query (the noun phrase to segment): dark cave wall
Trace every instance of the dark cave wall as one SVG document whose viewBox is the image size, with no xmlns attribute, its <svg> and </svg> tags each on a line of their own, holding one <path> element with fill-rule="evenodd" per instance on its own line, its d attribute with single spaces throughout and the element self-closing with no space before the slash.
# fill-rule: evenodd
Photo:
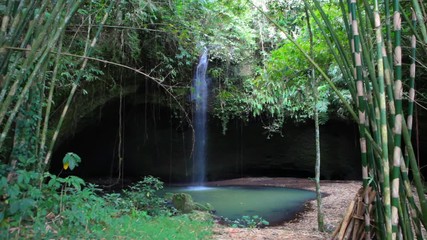
<svg viewBox="0 0 427 240">
<path fill-rule="evenodd" d="M 229 152 L 234 153 L 236 161 L 224 161 L 225 163 L 219 165 L 213 164 L 217 168 L 211 169 L 212 174 L 219 175 L 224 174 L 223 164 L 229 165 L 224 169 L 230 169 L 228 174 L 233 175 L 232 168 L 237 165 L 241 167 L 240 171 L 241 176 L 273 176 L 310 177 L 314 177 L 315 148 L 314 129 L 314 125 L 310 123 L 297 126 L 290 124 L 285 125 L 283 136 L 275 135 L 268 139 L 262 126 L 256 122 L 233 129 L 236 132 L 230 136 L 221 136 L 217 134 L 213 137 L 218 143 L 211 144 L 211 155 L 216 159 L 223 159 L 221 149 L 227 149 L 227 140 L 236 143 L 235 151 L 230 147 L 225 152 Z M 359 153 L 355 141 L 353 129 L 353 125 L 340 122 L 331 122 L 321 128 L 321 145 L 322 165 L 321 172 L 322 178 L 331 179 L 359 179 L 360 175 Z"/>
<path fill-rule="evenodd" d="M 246 124 L 235 120 L 229 124 L 226 135 L 222 134 L 221 124 L 217 119 L 209 118 L 207 158 L 207 179 L 211 181 L 230 178 L 250 176 L 289 177 L 313 177 L 315 156 L 314 126 L 311 122 L 298 125 L 286 124 L 283 133 L 283 137 L 277 134 L 268 139 L 265 131 L 259 122 L 253 121 Z M 192 176 L 192 162 L 191 158 L 192 140 L 192 131 L 183 120 L 175 117 L 168 109 L 151 104 L 137 104 L 130 97 L 124 107 L 122 122 L 123 121 L 122 144 L 124 155 L 123 165 L 125 178 L 138 178 L 145 175 L 151 175 L 156 176 L 167 182 L 183 182 L 190 181 Z M 61 158 L 67 152 L 76 152 L 82 159 L 82 164 L 72 173 L 87 178 L 117 176 L 119 133 L 118 129 L 119 123 L 118 102 L 112 102 L 97 110 L 99 114 L 93 124 L 83 129 L 72 137 L 65 140 L 56 153 L 50 170 L 54 172 L 61 169 Z M 325 179 L 360 179 L 360 160 L 358 148 L 357 131 L 354 124 L 336 121 L 331 121 L 321 127 L 321 149 L 322 159 L 321 176 Z"/>
</svg>

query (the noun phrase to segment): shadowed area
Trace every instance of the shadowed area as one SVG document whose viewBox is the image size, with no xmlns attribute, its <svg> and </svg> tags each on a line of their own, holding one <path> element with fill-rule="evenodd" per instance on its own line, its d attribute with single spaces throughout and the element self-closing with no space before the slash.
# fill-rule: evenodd
<svg viewBox="0 0 427 240">
<path fill-rule="evenodd" d="M 167 108 L 154 104 L 141 104 L 137 96 L 131 96 L 124 100 L 123 126 L 122 141 L 119 140 L 118 116 L 119 106 L 118 101 L 109 103 L 97 111 L 99 117 L 85 128 L 66 140 L 57 150 L 50 171 L 59 172 L 62 167 L 62 158 L 66 152 L 74 152 L 82 158 L 81 165 L 72 172 L 88 179 L 118 177 L 118 145 L 121 141 L 123 151 L 123 178 L 139 178 L 145 175 L 160 177 L 164 182 L 192 182 L 192 136 L 192 131 L 184 119 L 174 117 L 174 112 Z M 214 117 L 208 117 L 207 124 L 208 143 L 205 154 L 209 156 L 206 163 L 206 182 L 241 177 L 313 177 L 315 156 L 314 126 L 312 122 L 296 124 L 289 123 L 284 126 L 283 136 L 276 134 L 268 138 L 267 133 L 260 122 L 255 119 L 248 122 L 234 120 L 229 123 L 227 133 L 222 135 L 222 123 Z M 322 179 L 360 179 L 361 169 L 356 126 L 351 123 L 331 120 L 321 127 L 321 148 L 322 158 L 321 175 Z"/>
</svg>

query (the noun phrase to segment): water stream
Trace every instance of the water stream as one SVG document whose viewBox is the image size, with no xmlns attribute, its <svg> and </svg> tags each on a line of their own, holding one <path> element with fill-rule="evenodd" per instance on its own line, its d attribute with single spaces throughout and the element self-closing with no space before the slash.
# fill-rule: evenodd
<svg viewBox="0 0 427 240">
<path fill-rule="evenodd" d="M 207 132 L 206 128 L 207 116 L 208 83 L 208 81 L 206 74 L 208 63 L 208 51 L 205 47 L 204 51 L 199 60 L 193 82 L 193 88 L 194 90 L 191 95 L 191 98 L 194 103 L 193 122 L 195 134 L 195 140 L 193 159 L 193 184 L 198 185 L 203 185 L 206 179 L 206 175 L 205 171 L 206 165 L 206 151 L 205 153 L 207 138 Z"/>
</svg>

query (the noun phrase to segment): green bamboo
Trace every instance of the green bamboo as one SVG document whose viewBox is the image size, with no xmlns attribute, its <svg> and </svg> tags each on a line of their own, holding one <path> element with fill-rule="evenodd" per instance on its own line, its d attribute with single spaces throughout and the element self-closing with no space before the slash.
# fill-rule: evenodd
<svg viewBox="0 0 427 240">
<path fill-rule="evenodd" d="M 388 65 L 392 65 L 392 54 L 393 50 L 392 50 L 391 23 L 390 18 L 391 20 L 390 11 L 390 0 L 384 0 L 385 22 L 386 33 L 385 44 L 386 50 L 385 52 L 388 57 L 387 58 L 388 61 L 387 62 Z"/>
<path fill-rule="evenodd" d="M 374 13 L 375 25 L 377 53 L 377 71 L 379 84 L 380 102 L 381 143 L 382 151 L 382 155 L 381 157 L 383 166 L 383 170 L 382 172 L 384 181 L 383 184 L 383 192 L 384 214 L 386 230 L 386 239 L 392 239 L 391 207 L 390 190 L 389 166 L 388 151 L 388 141 L 387 120 L 386 109 L 385 86 L 384 75 L 383 50 L 383 41 L 381 29 L 381 23 L 379 11 L 378 6 L 378 0 L 375 0 Z"/>
<path fill-rule="evenodd" d="M 413 31 L 413 35 L 411 37 L 411 55 L 410 76 L 408 104 L 408 109 L 407 124 L 409 137 L 410 139 L 412 131 L 413 113 L 413 108 L 415 96 L 415 82 L 416 60 L 416 38 L 415 31 Z M 421 213 L 416 205 L 411 189 L 408 175 L 408 171 L 406 167 L 406 162 L 402 160 L 401 167 L 402 177 L 404 181 L 404 186 L 406 191 L 406 195 L 411 206 L 410 211 L 414 224 L 414 228 L 417 238 L 418 239 L 422 239 L 422 236 L 420 222 L 420 217 Z M 412 26 L 414 30 L 417 25 L 417 20 L 416 15 L 414 10 L 412 10 Z M 409 157 L 407 148 L 405 148 L 405 158 L 408 159 Z"/>
<path fill-rule="evenodd" d="M 360 24 L 360 25 L 364 24 L 362 20 L 365 19 L 366 23 L 365 22 L 366 26 L 374 26 L 374 19 L 373 10 L 372 10 L 370 5 L 368 2 L 368 0 L 363 0 L 363 3 L 362 3 L 364 11 L 359 11 L 359 18 L 361 19 Z M 369 28 L 366 28 L 365 31 L 361 31 L 362 34 L 361 35 L 365 34 L 366 36 L 370 36 L 374 35 L 374 33 L 370 31 L 373 29 Z M 370 44 L 370 40 L 368 37 L 368 46 L 370 46 L 369 50 L 375 48 Z"/>
<path fill-rule="evenodd" d="M 35 26 L 34 22 L 38 20 L 43 14 L 42 14 L 45 10 L 47 6 L 48 0 L 44 0 L 38 12 L 35 15 L 34 20 L 29 23 L 29 28 L 24 39 L 21 44 L 21 48 L 22 48 L 26 47 L 32 35 Z M 9 74 L 5 76 L 4 80 L 4 84 L 0 93 L 0 102 L 3 102 L 4 98 L 6 94 L 12 79 L 11 76 L 13 74 Z M 5 53 L 9 50 L 3 47 L 6 44 L 0 40 L 0 45 L 1 47 L 2 45 L 2 50 L 0 50 L 0 65 L 5 64 L 5 68 L 7 68 L 9 63 L 9 59 L 4 56 L 2 56 L 1 52 Z M 14 61 L 10 67 L 10 69 L 16 69 L 16 66 L 21 62 L 17 61 Z M 23 53 L 15 53 L 15 57 L 16 59 L 20 59 L 21 58 Z M 6 26 L 5 26 L 5 32 L 6 30 Z M 7 23 L 4 24 L 7 25 Z M 1 76 L 1 71 L 0 74 Z"/>
<path fill-rule="evenodd" d="M 366 86 L 367 106 L 366 111 L 367 111 L 365 123 L 365 128 L 368 132 L 370 128 L 371 129 L 374 136 L 377 135 L 377 126 L 375 120 L 374 107 L 372 90 L 369 84 L 368 79 L 367 73 L 365 71 L 364 78 L 364 82 L 368 84 L 364 85 Z M 376 167 L 375 160 L 375 156 L 373 146 L 368 140 L 367 147 L 367 153 L 368 167 L 371 171 L 375 171 L 379 168 Z M 369 200 L 369 195 L 365 196 Z M 369 211 L 368 209 L 368 213 L 369 215 Z"/>
<path fill-rule="evenodd" d="M 57 77 L 58 70 L 59 66 L 59 62 L 61 58 L 61 57 L 63 37 L 62 35 L 58 43 L 58 49 L 55 61 L 55 66 L 53 71 L 52 78 L 51 83 L 50 81 L 48 100 L 47 98 L 43 127 L 41 134 L 40 151 L 40 152 L 44 152 L 45 150 L 46 140 L 50 117 L 52 104 L 53 100 L 53 95 L 55 88 Z"/>
<path fill-rule="evenodd" d="M 388 55 L 387 55 L 385 50 L 385 46 L 383 46 L 383 52 L 384 70 L 385 68 L 384 74 L 386 90 L 386 94 L 388 102 L 389 107 L 390 117 L 389 122 L 390 120 L 390 125 L 394 126 L 395 122 L 395 115 L 396 109 L 395 111 L 394 95 L 392 83 L 393 81 L 393 77 L 392 70 L 387 59 L 388 59 Z"/>
<path fill-rule="evenodd" d="M 9 30 L 3 40 L 0 40 L 0 46 L 4 46 L 9 45 L 9 46 L 17 42 L 20 37 L 21 33 L 25 30 L 30 20 L 33 15 L 36 2 L 37 1 L 33 0 L 31 2 L 26 4 L 22 0 L 17 9 L 15 14 L 10 16 L 12 21 L 9 27 Z M 7 63 L 8 63 L 12 53 L 4 48 L 0 53 L 0 74 L 5 74 L 7 67 Z M 4 27 L 7 29 L 7 26 Z"/>
<path fill-rule="evenodd" d="M 414 25 L 412 21 L 414 20 L 412 19 L 410 19 L 405 12 L 405 10 L 400 3 L 400 9 L 402 17 L 403 15 L 404 21 L 405 22 L 410 22 L 413 24 L 408 24 L 409 27 L 413 35 L 415 35 L 416 39 L 421 39 L 419 32 L 415 29 L 419 26 L 416 24 Z M 414 14 L 416 20 L 416 15 L 413 9 L 411 7 L 411 18 L 414 18 Z M 421 50 L 425 53 L 427 53 L 427 51 L 425 48 L 421 48 Z"/>
<path fill-rule="evenodd" d="M 47 44 L 38 52 L 35 48 L 29 53 L 36 52 L 30 56 L 39 56 L 33 69 L 31 69 L 32 72 L 26 81 L 21 92 L 21 97 L 19 97 L 13 108 L 9 115 L 8 119 L 3 128 L 3 130 L 0 136 L 0 149 L 3 144 L 9 131 L 15 117 L 20 107 L 23 102 L 24 97 L 28 92 L 32 84 L 35 79 L 38 72 L 43 65 L 44 61 L 47 61 L 50 50 L 55 44 L 65 27 L 68 23 L 73 15 L 79 7 L 81 0 L 74 2 L 71 9 L 68 13 L 62 20 L 56 18 L 55 22 L 60 22 L 57 29 L 45 44 Z M 0 125 L 3 120 L 12 101 L 12 99 L 18 87 L 17 83 L 21 83 L 17 80 L 10 90 L 8 95 L 5 101 L 1 104 L 0 115 Z M 17 76 L 24 76 L 25 71 L 19 73 L 21 74 Z M 48 22 L 47 24 L 52 24 L 52 22 Z M 29 64 L 26 70 L 29 70 Z M 28 63 L 28 59 L 26 59 L 26 63 Z"/>
<path fill-rule="evenodd" d="M 39 70 L 33 70 L 32 66 L 36 63 L 39 69 L 42 63 L 38 60 L 45 57 L 46 51 L 57 39 L 55 36 L 47 39 L 48 41 L 45 40 L 48 35 L 40 34 L 33 43 L 32 48 L 28 55 L 25 59 L 22 68 L 22 70 L 17 73 L 16 79 L 17 79 L 11 87 L 7 96 L 1 104 L 0 109 L 0 125 L 1 125 L 7 112 L 18 89 L 18 86 L 20 86 L 24 80 L 26 75 L 31 71 L 37 71 Z M 59 13 L 60 15 L 60 11 L 65 5 L 65 0 L 60 0 L 55 7 L 52 12 L 51 17 L 45 24 L 42 28 L 46 31 L 49 25 L 54 24 L 54 19 L 56 22 L 60 20 L 55 18 Z M 28 79 L 26 84 L 30 84 L 31 79 Z M 21 95 L 25 95 L 27 93 L 22 91 Z M 2 140 L 2 136 L 0 139 L 0 147 Z M 26 91 L 30 90 L 26 87 Z M 65 25 L 60 28 L 63 29 Z"/>
<path fill-rule="evenodd" d="M 43 65 L 44 61 L 46 61 L 49 53 L 49 51 L 45 51 L 45 52 L 40 60 L 29 77 L 16 103 L 13 108 L 10 112 L 8 119 L 5 124 L 2 132 L 0 136 L 0 148 L 2 147 L 4 142 L 18 112 L 21 106 L 24 102 L 26 98 L 25 96 L 26 96 L 32 85 L 34 80 L 37 78 L 38 72 L 41 68 Z"/>
<path fill-rule="evenodd" d="M 328 37 L 329 35 L 332 39 L 341 57 L 341 61 L 339 61 L 339 63 L 343 62 L 343 66 L 346 66 L 345 70 L 342 70 L 343 74 L 345 73 L 346 76 L 352 76 L 351 71 L 348 70 L 351 69 L 352 65 L 351 61 L 348 58 L 348 54 L 346 54 L 344 48 L 335 31 L 330 31 L 330 34 L 322 34 L 327 41 L 328 46 L 332 47 L 332 44 L 328 44 L 328 42 L 331 42 Z M 322 19 L 329 30 L 333 28 L 331 23 L 327 15 L 323 10 L 320 5 L 319 1 L 314 1 L 317 10 L 320 12 Z M 317 24 L 320 26 L 319 23 L 320 22 L 317 17 L 313 12 L 313 11 L 310 6 L 310 11 Z M 350 85 L 354 90 L 355 90 L 355 85 Z M 323 28 L 320 28 L 321 31 L 324 32 Z M 333 49 L 335 48 L 330 48 Z"/>
<path fill-rule="evenodd" d="M 325 29 L 321 27 L 319 28 L 328 46 L 332 50 L 331 52 L 337 64 L 345 79 L 352 79 L 352 72 L 348 69 L 352 69 L 352 64 L 347 60 L 347 56 L 340 42 L 336 36 L 336 34 L 333 34 L 333 44 L 329 37 L 330 35 L 326 33 Z M 315 1 L 316 8 L 322 13 L 321 15 L 328 29 L 332 29 L 332 26 L 328 20 L 326 15 L 321 8 L 318 2 Z M 318 26 L 322 26 L 321 22 L 314 12 L 312 8 L 308 3 L 304 2 L 306 6 L 309 10 L 311 15 L 315 21 Z M 349 84 L 350 88 L 351 88 L 350 92 L 353 94 L 355 91 L 354 84 Z M 334 46 L 338 46 L 339 56 L 336 51 Z M 342 62 L 341 59 L 346 59 Z M 330 32 L 335 32 L 334 30 Z"/>
<path fill-rule="evenodd" d="M 412 30 L 411 43 L 411 54 L 410 77 L 410 87 L 408 101 L 408 109 L 407 124 L 409 133 L 409 137 L 411 136 L 412 124 L 413 106 L 415 95 L 415 91 L 414 87 L 415 83 L 415 70 L 416 46 L 417 32 L 415 31 L 417 23 L 416 14 L 412 8 L 412 25 L 410 25 Z M 405 195 L 408 200 L 410 206 L 409 211 L 413 222 L 413 226 L 417 239 L 423 239 L 421 231 L 421 227 L 420 222 L 421 214 L 416 204 L 412 193 L 409 179 L 408 174 L 408 170 L 406 167 L 407 162 L 406 162 L 401 159 L 401 172 L 403 184 L 405 191 Z M 408 161 L 409 158 L 407 149 L 405 149 L 405 157 Z M 409 22 L 407 17 L 404 13 L 403 15 L 408 23 Z M 400 7 L 401 11 L 402 9 L 401 5 Z"/>
<path fill-rule="evenodd" d="M 384 213 L 381 199 L 379 194 L 377 194 L 375 204 L 375 210 L 376 208 L 375 214 L 376 212 L 377 226 L 376 231 L 379 237 L 377 238 L 380 239 L 386 239 L 386 233 L 384 221 L 385 217 L 384 218 Z M 383 191 L 382 188 L 381 191 Z M 377 190 L 379 190 L 378 188 Z M 381 185 L 382 187 L 382 184 Z"/>
<path fill-rule="evenodd" d="M 412 217 L 414 225 L 414 230 L 417 237 L 417 239 L 423 239 L 421 231 L 420 218 L 421 220 L 421 213 L 417 205 L 416 205 L 414 197 L 413 197 L 411 184 L 409 180 L 408 174 L 408 170 L 406 166 L 405 161 L 401 161 L 401 174 L 403 181 L 403 186 L 405 190 L 406 196 L 409 202 L 410 208 L 411 217 Z"/>
<path fill-rule="evenodd" d="M 424 193 L 424 187 L 423 183 L 421 179 L 421 176 L 414 152 L 414 151 L 409 133 L 406 123 L 406 122 L 403 117 L 402 120 L 402 130 L 404 142 L 408 152 L 409 161 L 413 176 L 413 181 L 414 181 L 421 208 L 421 219 L 420 219 L 423 224 L 426 229 L 427 227 L 427 200 Z"/>
<path fill-rule="evenodd" d="M 45 166 L 48 166 L 52 155 L 53 149 L 62 126 L 62 124 L 68 111 L 70 105 L 78 86 L 82 76 L 83 71 L 86 67 L 89 58 L 84 58 L 83 62 L 78 75 L 75 81 L 74 81 L 66 102 L 66 103 L 62 112 L 54 133 L 49 145 L 48 151 L 45 158 L 44 162 Z M 90 45 L 85 53 L 84 57 L 89 56 L 92 52 L 97 42 L 104 25 L 115 3 L 114 1 L 111 1 L 109 6 L 103 18 L 93 39 L 92 40 Z"/>
<path fill-rule="evenodd" d="M 40 143 L 42 119 L 43 119 L 42 114 L 43 116 L 43 108 L 41 103 L 44 102 L 44 94 L 45 86 L 47 75 L 47 70 L 49 63 L 49 61 L 45 61 L 41 71 L 40 71 L 38 79 L 35 81 L 39 84 L 36 84 L 33 88 L 33 92 L 35 93 L 35 97 L 32 101 L 31 103 L 37 108 L 37 113 L 36 117 L 37 125 L 35 133 L 35 144 L 32 144 L 31 149 L 34 153 L 33 155 L 34 155 L 36 159 L 41 159 L 41 152 L 39 148 Z M 34 169 L 39 170 L 38 165 L 37 163 Z"/>
<path fill-rule="evenodd" d="M 374 102 L 375 100 L 378 105 L 379 103 L 379 99 L 378 88 L 379 90 L 378 82 L 376 78 L 375 68 L 374 67 L 375 65 L 372 58 L 371 57 L 370 53 L 367 51 L 362 51 L 363 60 L 364 64 L 368 70 L 369 74 L 370 82 L 374 91 L 373 90 L 374 98 Z M 363 50 L 364 49 L 372 49 L 369 47 L 367 47 L 367 42 L 363 36 L 364 35 L 360 35 L 360 42 Z M 360 25 L 361 32 L 365 32 L 365 29 L 363 25 Z M 365 81 L 365 85 L 368 85 L 369 81 L 368 82 L 369 78 Z"/>
<path fill-rule="evenodd" d="M 408 203 L 407 205 L 405 201 L 400 201 L 399 204 L 400 204 L 398 210 L 400 218 L 400 222 L 401 232 L 403 236 L 403 239 L 411 240 L 415 238 L 414 237 L 411 227 L 411 217 L 410 219 L 409 214 Z M 406 199 L 405 192 L 401 190 L 400 195 L 402 199 Z M 402 189 L 402 186 L 400 186 L 400 189 Z M 402 184 L 402 182 L 399 183 Z"/>
<path fill-rule="evenodd" d="M 393 239 L 396 239 L 398 232 L 399 215 L 398 210 L 400 206 L 399 185 L 400 187 L 400 161 L 402 156 L 401 143 L 402 113 L 402 95 L 403 91 L 402 82 L 402 61 L 401 38 L 401 18 L 399 8 L 399 0 L 393 0 L 393 6 L 394 12 L 393 17 L 394 39 L 394 74 L 395 78 L 394 85 L 394 101 L 396 109 L 395 123 L 393 131 L 394 135 L 393 165 L 391 177 L 392 185 L 392 221 Z"/>
<path fill-rule="evenodd" d="M 412 0 L 412 6 L 416 14 L 417 19 L 420 24 L 419 25 L 421 32 L 421 34 L 423 38 L 423 43 L 426 44 L 427 44 L 427 31 L 426 29 L 424 17 L 419 4 L 418 1 L 419 0 Z"/>
<path fill-rule="evenodd" d="M 357 6 L 356 0 L 352 0 L 350 3 L 350 19 L 352 27 L 354 62 L 355 69 L 354 70 L 356 83 L 357 95 L 357 101 L 359 117 L 359 132 L 362 168 L 362 173 L 363 185 L 364 189 L 368 189 L 368 184 L 369 178 L 368 171 L 367 151 L 365 134 L 366 114 L 365 88 L 363 80 L 362 61 L 361 50 L 362 52 L 361 46 L 359 32 L 357 13 Z M 370 240 L 370 218 L 368 209 L 367 208 L 364 215 L 365 221 L 365 230 L 366 238 Z M 368 191 L 365 191 L 364 198 L 365 205 L 369 202 L 369 195 Z"/>
<path fill-rule="evenodd" d="M 351 46 L 351 38 L 352 40 L 351 33 L 350 22 L 347 15 L 348 15 L 348 11 L 347 11 L 344 3 L 343 0 L 339 0 L 339 4 L 340 8 L 344 23 L 348 23 L 346 24 L 344 24 L 346 31 L 348 43 L 348 46 Z M 349 0 L 347 0 L 347 7 L 349 4 Z M 318 2 L 319 1 L 315 0 L 314 3 Z"/>
<path fill-rule="evenodd" d="M 411 55 L 410 76 L 409 88 L 408 105 L 408 110 L 407 123 L 409 134 L 410 137 L 412 132 L 413 118 L 413 114 L 415 95 L 415 83 L 416 61 L 416 39 L 417 39 L 415 34 L 414 33 L 411 37 Z M 417 25 L 417 20 L 416 15 L 414 11 L 412 11 L 412 25 L 415 29 Z"/>
</svg>

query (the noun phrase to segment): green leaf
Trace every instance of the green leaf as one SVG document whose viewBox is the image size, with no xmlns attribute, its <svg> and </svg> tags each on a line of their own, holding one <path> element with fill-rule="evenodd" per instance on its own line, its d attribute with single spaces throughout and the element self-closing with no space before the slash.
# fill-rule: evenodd
<svg viewBox="0 0 427 240">
<path fill-rule="evenodd" d="M 63 163 L 64 169 L 70 168 L 70 170 L 72 170 L 76 167 L 77 167 L 80 162 L 81 162 L 81 159 L 77 154 L 70 152 L 66 154 L 63 159 Z"/>
</svg>

